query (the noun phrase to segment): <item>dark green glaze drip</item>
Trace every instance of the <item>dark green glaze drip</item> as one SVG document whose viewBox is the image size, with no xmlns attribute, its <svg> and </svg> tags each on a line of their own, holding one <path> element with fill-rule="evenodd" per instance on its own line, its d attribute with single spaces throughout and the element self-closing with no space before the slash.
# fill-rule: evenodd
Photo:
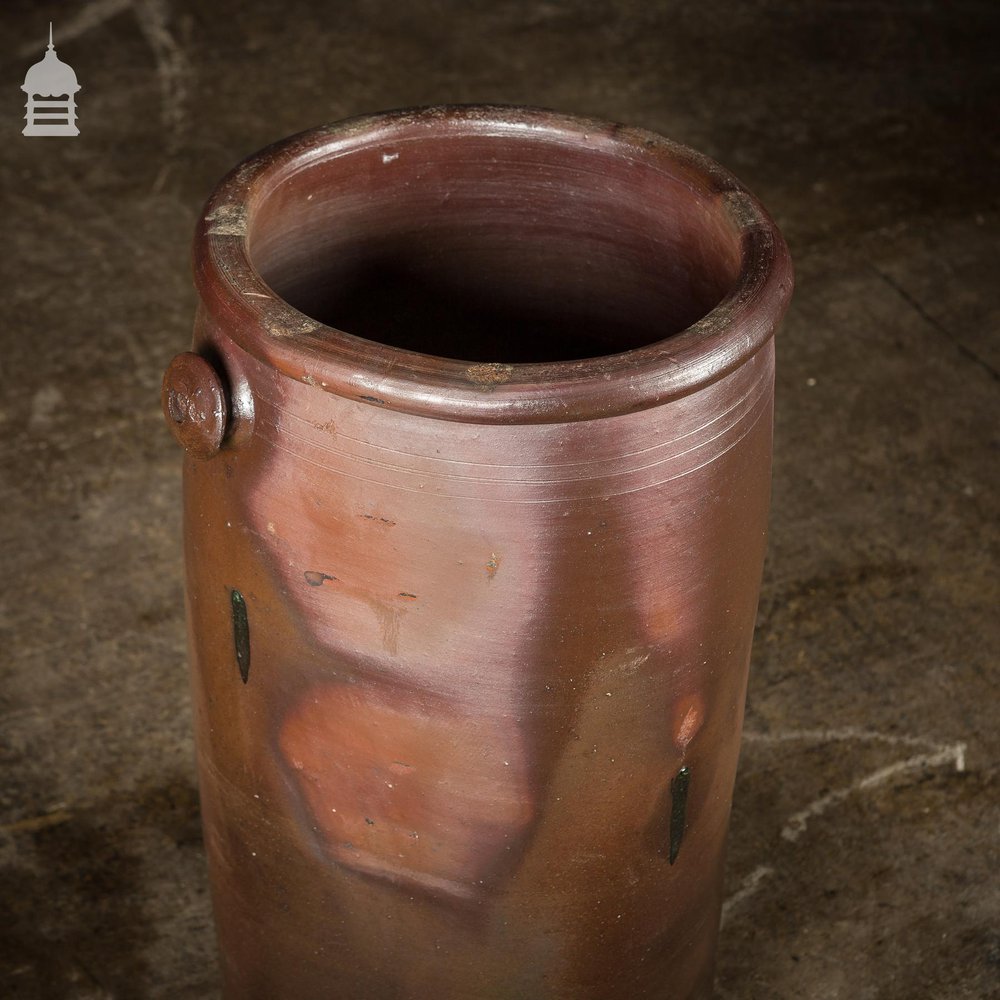
<svg viewBox="0 0 1000 1000">
<path fill-rule="evenodd" d="M 248 681 L 250 665 L 250 639 L 247 609 L 245 599 L 239 590 L 233 589 L 231 593 L 231 600 L 235 654 L 241 677 L 244 684 Z"/>
<path fill-rule="evenodd" d="M 671 865 L 675 862 L 679 853 L 685 830 L 687 798 L 691 772 L 689 766 L 683 766 L 671 782 L 671 806 L 669 852 L 669 861 Z"/>
</svg>

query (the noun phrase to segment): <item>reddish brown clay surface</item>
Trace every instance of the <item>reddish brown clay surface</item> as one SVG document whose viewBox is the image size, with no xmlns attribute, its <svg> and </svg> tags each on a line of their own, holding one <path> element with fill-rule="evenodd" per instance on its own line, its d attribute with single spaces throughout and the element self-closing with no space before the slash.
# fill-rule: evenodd
<svg viewBox="0 0 1000 1000">
<path fill-rule="evenodd" d="M 769 492 L 774 331 L 792 289 L 785 244 L 757 202 L 717 164 L 647 132 L 528 109 L 463 107 L 404 112 L 354 120 L 292 138 L 249 159 L 224 180 L 208 204 L 196 238 L 198 365 L 186 356 L 169 371 L 163 393 L 169 422 L 186 446 L 185 502 L 189 616 L 204 824 L 227 995 L 232 998 L 540 998 L 701 998 L 710 995 L 724 850 L 763 553 Z M 226 391 L 221 405 L 180 404 L 211 399 L 216 375 Z"/>
</svg>

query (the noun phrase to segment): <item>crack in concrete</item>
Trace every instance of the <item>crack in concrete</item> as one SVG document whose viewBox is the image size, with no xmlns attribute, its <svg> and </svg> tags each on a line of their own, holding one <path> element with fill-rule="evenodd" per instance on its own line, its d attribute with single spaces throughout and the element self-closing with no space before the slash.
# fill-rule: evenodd
<svg viewBox="0 0 1000 1000">
<path fill-rule="evenodd" d="M 165 0 L 133 0 L 132 6 L 141 31 L 154 55 L 161 93 L 161 115 L 166 132 L 167 154 L 176 153 L 187 122 L 185 109 L 188 97 L 188 79 L 190 75 L 190 65 L 184 52 L 169 28 L 169 8 Z M 162 187 L 162 178 L 166 175 L 162 172 L 153 188 Z"/>
<path fill-rule="evenodd" d="M 955 348 L 968 360 L 982 368 L 996 381 L 1000 381 L 1000 372 L 987 361 L 970 348 L 934 317 L 904 288 L 888 275 L 869 261 L 868 267 L 889 287 L 913 309 L 921 319 L 939 334 L 952 343 Z"/>
<path fill-rule="evenodd" d="M 874 742 L 923 750 L 870 772 L 853 782 L 824 793 L 785 819 L 781 832 L 781 839 L 793 843 L 806 831 L 809 821 L 826 813 L 833 806 L 857 792 L 883 785 L 898 775 L 924 768 L 935 767 L 953 763 L 956 771 L 965 772 L 966 742 L 940 743 L 929 739 L 848 727 L 834 730 L 795 730 L 776 733 L 744 732 L 743 739 L 749 743 L 777 744 L 790 742 L 823 743 L 853 741 L 870 743 Z M 766 865 L 758 865 L 742 881 L 738 889 L 725 899 L 722 909 L 722 927 L 733 911 L 755 894 L 775 873 L 775 869 Z"/>
</svg>

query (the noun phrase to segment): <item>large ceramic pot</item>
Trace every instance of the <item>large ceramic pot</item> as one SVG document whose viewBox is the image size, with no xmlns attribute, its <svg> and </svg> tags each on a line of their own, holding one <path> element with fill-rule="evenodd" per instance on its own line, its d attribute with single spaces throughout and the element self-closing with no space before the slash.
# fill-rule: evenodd
<svg viewBox="0 0 1000 1000">
<path fill-rule="evenodd" d="M 183 445 L 188 607 L 203 821 L 228 998 L 451 1000 L 708 997 L 720 909 L 722 868 L 765 540 L 770 468 L 774 330 L 793 287 L 786 245 L 760 205 L 730 174 L 705 157 L 645 131 L 533 109 L 448 107 L 374 115 L 307 132 L 257 153 L 224 179 L 208 202 L 194 241 L 199 307 L 193 348 L 169 366 L 162 395 L 168 422 Z"/>
</svg>

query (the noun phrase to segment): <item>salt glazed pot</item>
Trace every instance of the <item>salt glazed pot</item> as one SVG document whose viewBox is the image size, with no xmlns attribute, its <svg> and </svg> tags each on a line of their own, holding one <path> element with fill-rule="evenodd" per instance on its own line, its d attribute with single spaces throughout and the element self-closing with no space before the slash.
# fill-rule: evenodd
<svg viewBox="0 0 1000 1000">
<path fill-rule="evenodd" d="M 170 364 L 162 387 L 166 420 L 183 447 L 188 614 L 203 822 L 227 998 L 410 1000 L 623 1000 L 709 997 L 720 912 L 723 861 L 765 544 L 772 432 L 773 332 L 791 297 L 792 271 L 783 238 L 755 198 L 712 160 L 646 131 L 529 108 L 462 106 L 383 113 L 305 132 L 252 155 L 223 180 L 207 203 L 194 240 L 199 307 L 192 350 Z"/>
</svg>

